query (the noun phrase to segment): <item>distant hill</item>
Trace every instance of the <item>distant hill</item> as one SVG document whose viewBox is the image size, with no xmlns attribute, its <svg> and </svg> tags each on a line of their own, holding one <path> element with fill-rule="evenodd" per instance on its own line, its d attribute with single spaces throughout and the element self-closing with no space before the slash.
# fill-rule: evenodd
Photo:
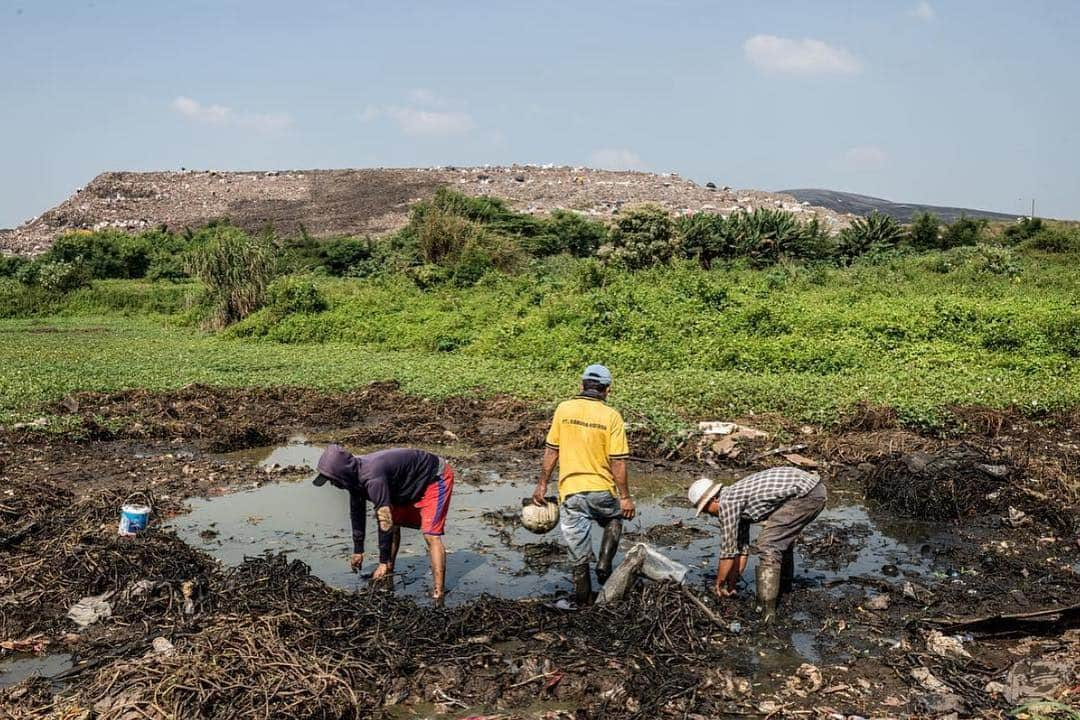
<svg viewBox="0 0 1080 720">
<path fill-rule="evenodd" d="M 718 187 L 712 183 L 703 187 L 675 175 L 543 165 L 518 165 L 507 167 L 374 168 L 349 170 L 305 170 L 254 172 L 204 171 L 102 173 L 59 205 L 13 230 L 0 231 L 0 251 L 28 255 L 44 252 L 58 235 L 74 230 L 111 228 L 135 232 L 162 226 L 175 230 L 205 225 L 209 220 L 224 218 L 251 232 L 269 227 L 286 236 L 303 233 L 316 237 L 383 234 L 399 229 L 408 222 L 410 209 L 416 202 L 431 197 L 439 187 L 448 186 L 467 195 L 501 197 L 514 208 L 532 214 L 545 214 L 564 207 L 605 221 L 634 204 L 651 203 L 677 214 L 705 211 L 724 215 L 764 207 L 784 209 L 806 219 L 817 217 L 830 231 L 846 227 L 849 218 L 772 193 Z"/>
<path fill-rule="evenodd" d="M 791 189 L 778 192 L 791 195 L 801 202 L 805 202 L 841 213 L 850 213 L 862 216 L 868 215 L 875 210 L 904 223 L 910 222 L 916 214 L 930 212 L 951 223 L 962 215 L 973 218 L 982 218 L 990 220 L 1016 220 L 1017 214 L 1001 213 L 974 209 L 904 203 L 898 203 L 875 197 L 823 189 Z"/>
</svg>

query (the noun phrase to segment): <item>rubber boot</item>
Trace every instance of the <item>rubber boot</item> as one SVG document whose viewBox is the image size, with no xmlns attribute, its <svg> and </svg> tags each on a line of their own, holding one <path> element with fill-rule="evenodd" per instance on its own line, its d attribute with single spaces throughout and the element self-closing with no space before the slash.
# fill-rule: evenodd
<svg viewBox="0 0 1080 720">
<path fill-rule="evenodd" d="M 621 520 L 611 519 L 604 528 L 596 569 L 596 574 L 599 585 L 603 585 L 611 574 L 613 561 L 618 548 L 622 532 L 622 525 Z"/>
<path fill-rule="evenodd" d="M 780 593 L 790 593 L 793 588 L 794 573 L 795 567 L 794 546 L 787 549 L 783 554 L 780 570 Z"/>
<path fill-rule="evenodd" d="M 757 599 L 762 608 L 762 620 L 767 624 L 772 622 L 775 617 L 779 592 L 781 571 L 778 565 L 759 563 L 756 569 Z"/>
<path fill-rule="evenodd" d="M 573 567 L 573 580 L 576 605 L 580 608 L 590 605 L 592 601 L 592 590 L 590 573 L 590 569 L 588 563 L 584 563 Z"/>
</svg>

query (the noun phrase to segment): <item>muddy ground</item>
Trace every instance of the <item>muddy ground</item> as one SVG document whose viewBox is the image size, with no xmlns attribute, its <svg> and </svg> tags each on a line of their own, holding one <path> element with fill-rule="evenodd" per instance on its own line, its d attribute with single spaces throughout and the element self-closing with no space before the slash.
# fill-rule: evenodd
<svg viewBox="0 0 1080 720">
<path fill-rule="evenodd" d="M 504 499 L 527 487 L 539 462 L 546 417 L 515 399 L 422 401 L 382 384 L 335 396 L 298 389 L 224 390 L 197 387 L 166 393 L 78 394 L 51 408 L 47 428 L 6 429 L 0 441 L 0 717 L 463 717 L 487 714 L 503 717 L 944 716 L 1000 717 L 1032 696 L 1054 699 L 1043 715 L 1077 702 L 1080 612 L 1038 613 L 1077 604 L 1080 590 L 1075 484 L 1080 470 L 1080 446 L 1067 416 L 1036 421 L 979 410 L 957 411 L 956 432 L 935 438 L 898 430 L 889 414 L 868 408 L 828 432 L 764 417 L 753 421 L 770 436 L 749 441 L 735 459 L 711 437 L 689 436 L 674 448 L 638 433 L 632 477 L 655 523 L 629 528 L 623 545 L 644 539 L 693 566 L 687 585 L 642 584 L 624 602 L 570 613 L 554 609 L 564 562 L 554 534 L 522 546 Z M 421 556 L 411 584 L 392 594 L 323 579 L 304 562 L 309 545 L 282 549 L 255 543 L 247 560 L 218 562 L 228 529 L 196 524 L 200 506 L 274 488 L 306 487 L 307 469 L 268 464 L 261 448 L 295 442 L 298 434 L 363 447 L 408 443 L 440 448 L 457 466 L 477 499 L 489 493 L 497 506 L 476 514 L 498 552 L 525 559 L 503 569 L 544 590 L 539 598 L 480 595 L 485 586 L 451 578 L 451 608 L 432 610 L 424 598 Z M 782 599 L 782 620 L 768 629 L 758 624 L 749 585 L 738 601 L 710 598 L 710 527 L 681 504 L 681 487 L 702 472 L 729 478 L 787 460 L 771 450 L 799 446 L 797 458 L 817 463 L 830 489 L 830 508 L 805 534 L 795 588 Z M 135 540 L 116 537 L 117 508 L 133 491 L 151 495 L 156 512 L 152 530 Z M 80 597 L 106 594 L 112 613 L 81 630 L 65 615 Z M 1003 614 L 1031 616 L 956 627 L 956 620 Z"/>
</svg>

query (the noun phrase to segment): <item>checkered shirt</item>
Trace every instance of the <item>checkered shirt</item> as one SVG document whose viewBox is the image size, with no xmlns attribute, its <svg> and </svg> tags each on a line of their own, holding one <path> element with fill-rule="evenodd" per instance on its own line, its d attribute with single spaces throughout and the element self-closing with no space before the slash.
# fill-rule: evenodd
<svg viewBox="0 0 1080 720">
<path fill-rule="evenodd" d="M 805 496 L 821 481 L 819 476 L 790 466 L 773 468 L 750 475 L 723 489 L 719 495 L 718 521 L 721 529 L 720 558 L 729 558 L 745 554 L 749 545 L 749 525 L 767 518 L 783 503 L 792 498 Z"/>
</svg>

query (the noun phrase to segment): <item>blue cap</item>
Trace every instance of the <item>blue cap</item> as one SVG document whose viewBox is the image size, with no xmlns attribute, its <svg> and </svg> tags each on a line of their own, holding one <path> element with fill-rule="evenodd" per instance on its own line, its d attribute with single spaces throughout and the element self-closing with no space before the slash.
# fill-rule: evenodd
<svg viewBox="0 0 1080 720">
<path fill-rule="evenodd" d="M 599 364 L 592 364 L 586 368 L 582 376 L 582 381 L 591 380 L 606 386 L 611 385 L 612 381 L 612 377 L 608 368 Z"/>
</svg>

